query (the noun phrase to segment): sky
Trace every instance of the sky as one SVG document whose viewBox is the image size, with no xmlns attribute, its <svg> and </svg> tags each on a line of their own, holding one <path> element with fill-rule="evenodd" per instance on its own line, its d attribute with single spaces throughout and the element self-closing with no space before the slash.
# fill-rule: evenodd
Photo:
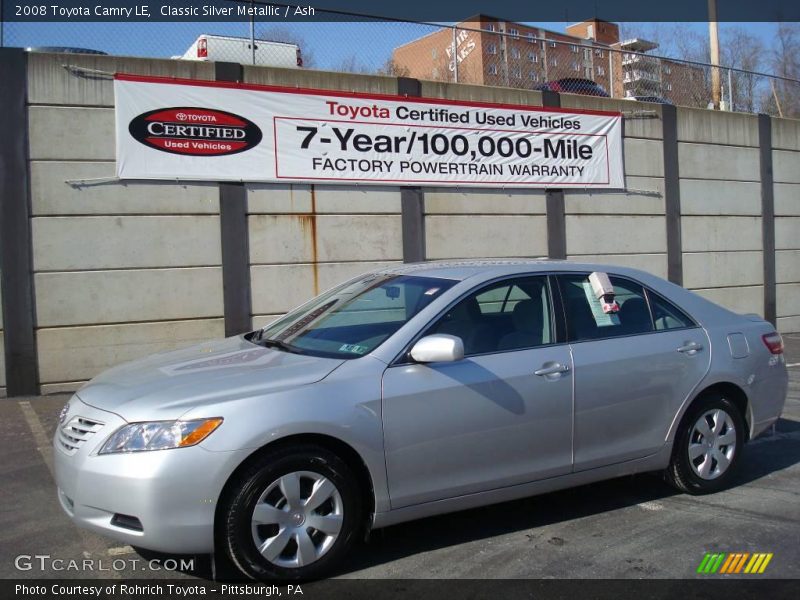
<svg viewBox="0 0 800 600">
<path fill-rule="evenodd" d="M 66 23 L 3 23 L 3 46 L 75 46 L 102 50 L 111 54 L 169 58 L 183 53 L 199 35 L 203 33 L 249 37 L 249 23 L 235 22 L 213 23 L 176 22 L 172 23 L 149 22 L 92 23 L 70 22 Z M 304 40 L 303 53 L 314 57 L 315 68 L 334 69 L 346 63 L 368 70 L 375 70 L 385 63 L 394 48 L 435 30 L 431 26 L 409 23 L 359 22 L 297 22 L 279 25 L 283 30 L 290 30 Z M 720 23 L 721 37 L 728 27 L 743 26 L 769 46 L 776 28 L 775 23 Z M 625 30 L 649 32 L 656 28 L 674 25 L 669 23 L 643 24 L 628 23 Z M 683 23 L 679 25 L 705 37 L 708 35 L 708 23 Z M 568 23 L 529 23 L 536 26 L 556 31 L 563 32 Z M 256 33 L 269 36 L 269 25 L 256 23 Z M 662 48 L 653 53 L 669 55 L 673 54 L 670 48 Z"/>
</svg>

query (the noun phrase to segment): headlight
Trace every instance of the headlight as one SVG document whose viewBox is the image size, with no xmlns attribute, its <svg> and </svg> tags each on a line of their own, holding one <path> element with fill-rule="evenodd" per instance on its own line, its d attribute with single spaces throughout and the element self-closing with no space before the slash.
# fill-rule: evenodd
<svg viewBox="0 0 800 600">
<path fill-rule="evenodd" d="M 134 423 L 122 427 L 108 438 L 98 454 L 134 452 L 169 449 L 196 445 L 202 441 L 215 430 L 223 422 L 223 418 L 210 418 L 184 421 L 165 421 Z"/>
</svg>

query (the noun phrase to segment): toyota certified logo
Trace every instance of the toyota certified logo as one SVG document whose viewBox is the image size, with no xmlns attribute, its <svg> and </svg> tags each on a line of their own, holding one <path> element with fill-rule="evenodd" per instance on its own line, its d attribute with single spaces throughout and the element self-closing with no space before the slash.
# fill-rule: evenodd
<svg viewBox="0 0 800 600">
<path fill-rule="evenodd" d="M 262 132 L 256 124 L 246 118 L 230 113 L 213 109 L 193 107 L 176 107 L 154 110 L 137 116 L 129 123 L 129 132 L 139 142 L 152 148 L 175 154 L 197 156 L 217 156 L 233 154 L 248 150 L 259 144 L 262 139 Z"/>
</svg>

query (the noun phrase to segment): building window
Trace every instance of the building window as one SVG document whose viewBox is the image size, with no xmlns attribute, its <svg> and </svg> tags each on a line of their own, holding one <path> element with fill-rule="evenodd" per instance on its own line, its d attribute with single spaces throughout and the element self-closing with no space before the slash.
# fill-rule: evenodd
<svg viewBox="0 0 800 600">
<path fill-rule="evenodd" d="M 551 62 L 551 66 L 553 67 L 557 67 L 558 65 L 557 59 L 556 58 L 552 58 Z"/>
<path fill-rule="evenodd" d="M 437 48 L 432 48 L 431 53 L 432 59 L 436 60 L 438 56 L 438 52 Z"/>
<path fill-rule="evenodd" d="M 671 74 L 671 67 L 668 66 L 664 66 L 664 70 L 663 68 L 665 74 Z"/>
<path fill-rule="evenodd" d="M 527 37 L 529 43 L 533 43 L 535 42 L 534 37 L 535 36 L 531 33 L 529 33 L 528 32 Z"/>
<path fill-rule="evenodd" d="M 578 62 L 574 61 L 572 63 L 572 69 L 575 71 L 580 71 L 580 66 Z"/>
<path fill-rule="evenodd" d="M 484 30 L 487 31 L 492 32 L 495 30 L 494 25 L 490 23 L 486 23 L 485 25 L 484 23 Z"/>
<path fill-rule="evenodd" d="M 487 54 L 493 55 L 497 54 L 497 45 L 492 43 L 487 45 Z"/>
<path fill-rule="evenodd" d="M 604 53 L 602 49 L 597 48 L 596 50 L 595 48 L 595 55 L 602 58 L 604 55 Z"/>
<path fill-rule="evenodd" d="M 555 41 L 551 41 L 550 44 L 550 45 L 552 48 L 556 48 L 557 47 L 557 43 Z"/>
<path fill-rule="evenodd" d="M 436 67 L 434 67 L 432 71 L 432 77 L 434 80 L 438 78 L 439 74 L 439 69 Z"/>
<path fill-rule="evenodd" d="M 528 57 L 530 61 L 534 63 L 538 63 L 538 57 L 537 53 L 532 51 L 528 53 Z"/>
<path fill-rule="evenodd" d="M 600 66 L 597 66 L 596 69 L 597 75 L 600 76 L 604 75 L 605 73 L 604 68 Z"/>
<path fill-rule="evenodd" d="M 539 79 L 538 75 L 535 71 L 531 71 L 529 76 L 532 81 L 538 81 Z"/>
<path fill-rule="evenodd" d="M 518 79 L 522 77 L 522 71 L 520 67 L 516 67 L 512 68 L 511 73 L 514 78 L 518 78 Z"/>
<path fill-rule="evenodd" d="M 516 59 L 517 59 L 521 58 L 521 54 L 519 49 L 515 47 L 512 47 L 511 50 L 510 55 L 511 53 L 511 58 Z"/>
<path fill-rule="evenodd" d="M 497 69 L 497 65 L 493 64 L 489 64 L 487 69 L 487 73 L 490 75 L 497 75 L 498 71 Z"/>
<path fill-rule="evenodd" d="M 519 30 L 515 28 L 509 28 L 508 31 L 509 34 L 516 39 L 520 38 L 519 37 Z"/>
<path fill-rule="evenodd" d="M 579 50 L 577 45 L 570 45 L 572 52 L 577 53 L 578 53 Z"/>
<path fill-rule="evenodd" d="M 666 86 L 667 91 L 672 91 L 672 85 L 671 83 L 667 83 Z"/>
</svg>

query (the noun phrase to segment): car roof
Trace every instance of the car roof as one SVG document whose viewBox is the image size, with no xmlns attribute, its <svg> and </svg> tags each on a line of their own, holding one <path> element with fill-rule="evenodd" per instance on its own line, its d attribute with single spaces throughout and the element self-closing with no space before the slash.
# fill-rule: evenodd
<svg viewBox="0 0 800 600">
<path fill-rule="evenodd" d="M 625 267 L 543 258 L 511 258 L 507 259 L 477 259 L 449 260 L 411 263 L 380 269 L 376 272 L 397 275 L 408 275 L 449 279 L 460 281 L 477 276 L 490 277 L 495 276 L 512 275 L 518 273 L 562 271 L 577 271 L 581 272 L 603 270 L 607 269 L 613 272 L 630 271 Z"/>
</svg>

